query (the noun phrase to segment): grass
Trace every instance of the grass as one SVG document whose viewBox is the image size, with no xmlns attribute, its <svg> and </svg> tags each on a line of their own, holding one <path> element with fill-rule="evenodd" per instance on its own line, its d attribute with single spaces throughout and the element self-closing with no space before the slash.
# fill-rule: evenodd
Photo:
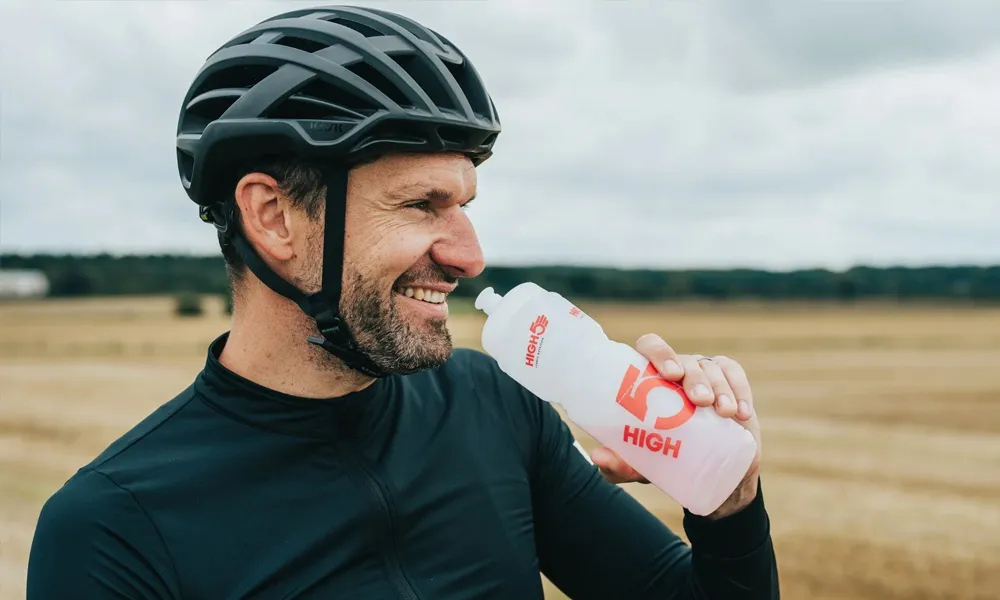
<svg viewBox="0 0 1000 600">
<path fill-rule="evenodd" d="M 763 469 L 784 598 L 810 600 L 987 599 L 1000 589 L 1000 347 L 1000 309 L 931 307 L 766 305 L 751 306 L 581 304 L 614 339 L 630 343 L 647 330 L 660 333 L 681 351 L 731 355 L 747 367 L 765 436 Z M 0 600 L 23 598 L 24 569 L 37 511 L 56 487 L 109 442 L 187 384 L 203 363 L 206 344 L 229 325 L 219 306 L 207 305 L 205 316 L 179 319 L 172 316 L 173 298 L 118 298 L 74 301 L 21 302 L 0 304 Z M 681 509 L 653 487 L 633 484 L 624 487 L 667 524 L 681 532 Z M 464 306 L 453 315 L 451 328 L 457 345 L 478 347 L 482 316 Z M 593 448 L 593 440 L 574 428 L 583 446 Z M 547 599 L 564 598 L 549 586 Z"/>
</svg>

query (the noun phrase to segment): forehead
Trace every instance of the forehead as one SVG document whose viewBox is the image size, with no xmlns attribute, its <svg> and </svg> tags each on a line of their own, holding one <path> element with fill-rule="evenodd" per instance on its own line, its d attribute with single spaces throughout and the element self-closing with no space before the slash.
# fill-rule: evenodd
<svg viewBox="0 0 1000 600">
<path fill-rule="evenodd" d="M 360 178 L 369 189 L 378 191 L 381 195 L 402 200 L 410 199 L 413 195 L 423 195 L 434 189 L 445 191 L 450 195 L 470 197 L 475 194 L 477 181 L 476 169 L 468 158 L 459 154 L 415 154 L 387 156 L 361 168 L 365 170 Z"/>
</svg>

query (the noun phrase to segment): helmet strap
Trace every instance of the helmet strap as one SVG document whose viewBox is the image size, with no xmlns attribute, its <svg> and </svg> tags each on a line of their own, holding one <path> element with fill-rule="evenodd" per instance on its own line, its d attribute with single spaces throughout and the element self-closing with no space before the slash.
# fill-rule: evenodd
<svg viewBox="0 0 1000 600">
<path fill-rule="evenodd" d="M 325 221 L 321 289 L 313 294 L 306 294 L 274 273 L 260 258 L 247 241 L 240 235 L 231 235 L 232 242 L 251 272 L 274 292 L 296 303 L 306 314 L 315 319 L 320 335 L 307 337 L 307 341 L 320 347 L 338 358 L 350 368 L 371 377 L 383 377 L 388 374 L 380 369 L 355 341 L 349 327 L 340 314 L 339 306 L 342 289 L 347 186 L 347 168 L 342 166 L 325 166 L 323 170 L 326 187 Z"/>
</svg>

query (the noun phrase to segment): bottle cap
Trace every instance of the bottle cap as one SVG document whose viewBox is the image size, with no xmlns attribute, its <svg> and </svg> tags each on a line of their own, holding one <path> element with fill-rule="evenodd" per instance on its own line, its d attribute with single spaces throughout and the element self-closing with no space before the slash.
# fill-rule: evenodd
<svg viewBox="0 0 1000 600">
<path fill-rule="evenodd" d="M 475 302 L 475 308 L 484 312 L 488 315 L 490 315 L 495 307 L 502 301 L 503 297 L 495 292 L 492 287 L 488 287 L 479 294 Z"/>
</svg>

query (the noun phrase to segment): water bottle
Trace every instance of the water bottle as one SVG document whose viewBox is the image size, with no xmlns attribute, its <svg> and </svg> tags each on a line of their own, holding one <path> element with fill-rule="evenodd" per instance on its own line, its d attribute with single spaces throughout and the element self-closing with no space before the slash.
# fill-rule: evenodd
<svg viewBox="0 0 1000 600">
<path fill-rule="evenodd" d="M 719 416 L 713 406 L 696 407 L 678 384 L 662 378 L 653 364 L 633 347 L 609 339 L 599 324 L 565 298 L 529 282 L 519 284 L 502 297 L 489 287 L 476 298 L 475 307 L 488 315 L 482 331 L 482 348 L 497 361 L 503 371 L 541 399 L 562 406 L 570 420 L 602 444 L 617 452 L 629 465 L 682 506 L 698 516 L 712 513 L 726 500 L 745 476 L 756 452 L 756 443 L 751 433 L 731 419 Z"/>
</svg>

